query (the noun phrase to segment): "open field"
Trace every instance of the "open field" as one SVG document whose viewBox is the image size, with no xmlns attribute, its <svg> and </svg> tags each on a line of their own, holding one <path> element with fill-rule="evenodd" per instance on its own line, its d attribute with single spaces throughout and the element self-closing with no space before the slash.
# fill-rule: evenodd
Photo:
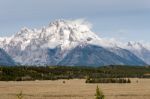
<svg viewBox="0 0 150 99">
<path fill-rule="evenodd" d="M 0 82 L 0 99 L 17 99 L 16 95 L 22 91 L 23 93 L 23 99 L 94 99 L 94 96 L 97 84 L 86 84 L 84 79 L 76 79 L 72 80 L 65 80 L 66 83 L 63 83 L 64 80 L 48 81 L 30 81 L 16 82 L 12 81 L 8 82 Z M 106 96 L 106 99 L 150 99 L 150 79 L 131 79 L 133 83 L 129 84 L 98 84 Z M 138 84 L 136 81 L 138 80 Z"/>
</svg>

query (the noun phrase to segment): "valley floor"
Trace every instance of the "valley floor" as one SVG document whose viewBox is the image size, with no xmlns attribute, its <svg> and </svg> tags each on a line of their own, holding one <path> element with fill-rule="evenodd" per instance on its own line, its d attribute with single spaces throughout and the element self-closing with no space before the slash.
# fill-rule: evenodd
<svg viewBox="0 0 150 99">
<path fill-rule="evenodd" d="M 17 97 L 17 93 L 18 95 L 22 90 L 23 96 L 22 94 L 23 98 L 21 99 L 94 99 L 95 92 L 97 84 L 90 84 L 86 84 L 84 79 L 74 79 L 72 80 L 65 80 L 47 81 L 28 81 L 18 82 L 14 81 L 6 82 L 1 81 L 0 84 L 0 99 L 18 99 Z M 98 84 L 98 85 L 100 88 L 104 93 L 106 97 L 106 99 L 150 99 L 150 79 L 136 79 L 132 79 L 131 78 L 132 82 L 131 84 Z M 65 83 L 62 82 L 65 81 Z M 138 80 L 138 84 L 137 81 L 137 80 Z"/>
</svg>

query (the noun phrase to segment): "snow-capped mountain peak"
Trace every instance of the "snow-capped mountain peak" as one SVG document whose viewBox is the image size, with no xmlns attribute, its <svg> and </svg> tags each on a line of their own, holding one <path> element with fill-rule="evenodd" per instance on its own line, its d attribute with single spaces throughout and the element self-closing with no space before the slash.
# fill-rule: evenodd
<svg viewBox="0 0 150 99">
<path fill-rule="evenodd" d="M 34 41 L 39 42 L 43 42 L 48 43 L 49 47 L 50 47 L 51 44 L 56 46 L 63 43 L 65 44 L 68 43 L 87 42 L 89 42 L 94 39 L 99 39 L 99 38 L 96 34 L 92 32 L 88 26 L 83 22 L 72 21 L 62 20 L 57 20 L 57 21 L 50 23 L 48 27 L 44 27 L 40 29 L 34 29 L 22 28 L 21 31 L 20 31 L 12 37 L 11 42 L 15 42 L 18 41 L 22 44 L 21 46 L 26 46 L 27 42 L 29 43 L 30 42 Z M 25 42 L 25 45 L 24 44 Z"/>
<path fill-rule="evenodd" d="M 23 65 L 61 65 L 63 64 L 68 65 L 66 64 L 75 65 L 82 65 L 80 64 L 87 66 L 91 64 L 96 66 L 100 65 L 113 64 L 128 64 L 135 65 L 139 64 L 140 65 L 145 64 L 145 63 L 133 54 L 130 52 L 123 49 L 129 49 L 133 47 L 134 46 L 138 47 L 137 48 L 142 46 L 143 45 L 129 43 L 126 47 L 122 47 L 123 44 L 113 39 L 109 40 L 107 39 L 101 38 L 91 31 L 91 24 L 83 20 L 64 20 L 60 19 L 50 23 L 48 26 L 45 26 L 39 29 L 30 29 L 25 27 L 23 28 L 13 36 L 5 38 L 0 38 L 0 47 L 4 49 L 15 61 L 15 62 L 19 63 Z M 109 64 L 108 62 L 109 59 Z"/>
<path fill-rule="evenodd" d="M 50 23 L 48 26 L 40 28 L 41 29 L 30 29 L 25 27 L 20 30 L 22 31 L 20 31 L 14 35 L 8 38 L 6 38 L 10 40 L 2 39 L 1 40 L 1 47 L 5 49 L 13 59 L 20 63 L 24 64 L 28 64 L 29 63 L 28 60 L 24 61 L 24 57 L 28 57 L 31 60 L 38 61 L 37 64 L 42 64 L 46 62 L 48 57 L 46 53 L 48 53 L 47 50 L 48 49 L 53 49 L 57 48 L 59 49 L 55 56 L 59 57 L 59 59 L 55 59 L 60 61 L 64 57 L 66 56 L 69 51 L 79 45 L 83 45 L 88 43 L 92 43 L 100 39 L 97 35 L 90 30 L 90 26 L 85 22 L 82 20 L 57 20 L 55 21 Z M 40 56 L 42 56 L 38 53 L 42 53 L 46 55 L 41 57 L 46 57 L 41 60 Z M 40 51 L 34 55 L 32 55 L 32 54 L 37 51 L 37 52 Z M 6 40 L 8 42 L 3 42 Z M 34 57 L 37 57 L 35 60 Z M 32 63 L 36 63 L 34 62 L 32 61 Z"/>
</svg>

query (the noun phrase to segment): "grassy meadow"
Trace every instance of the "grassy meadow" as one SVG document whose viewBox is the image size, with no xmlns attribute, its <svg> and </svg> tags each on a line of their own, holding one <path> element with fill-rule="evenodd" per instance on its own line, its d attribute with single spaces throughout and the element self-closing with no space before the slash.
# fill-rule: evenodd
<svg viewBox="0 0 150 99">
<path fill-rule="evenodd" d="M 93 99 L 95 98 L 96 86 L 98 85 L 101 90 L 102 90 L 104 94 L 106 99 L 150 99 L 150 79 L 144 79 L 132 78 L 132 83 L 128 84 L 104 84 L 89 84 L 85 83 L 85 79 L 81 79 L 63 80 L 58 80 L 52 81 L 48 80 L 42 81 L 23 81 L 19 82 L 15 81 L 7 81 L 9 82 L 1 81 L 0 84 L 0 99 L 18 99 L 17 96 L 21 91 L 22 93 L 22 99 Z"/>
</svg>

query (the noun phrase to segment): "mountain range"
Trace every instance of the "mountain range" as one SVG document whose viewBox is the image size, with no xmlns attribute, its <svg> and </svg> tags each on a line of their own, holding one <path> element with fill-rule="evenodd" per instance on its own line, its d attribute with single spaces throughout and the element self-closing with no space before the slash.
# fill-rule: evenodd
<svg viewBox="0 0 150 99">
<path fill-rule="evenodd" d="M 22 28 L 19 32 L 15 34 L 10 37 L 1 37 L 0 40 L 0 65 L 5 65 L 12 66 L 16 65 L 39 66 L 46 66 L 51 65 L 56 66 L 91 66 L 114 65 L 137 65 L 139 66 L 150 65 L 150 48 L 147 46 L 138 42 L 134 42 L 122 43 L 118 41 L 114 42 L 100 37 L 95 33 L 91 31 L 91 27 L 87 22 L 79 20 L 57 20 L 55 21 L 50 23 L 47 27 L 43 27 L 39 29 L 34 29 Z"/>
</svg>

